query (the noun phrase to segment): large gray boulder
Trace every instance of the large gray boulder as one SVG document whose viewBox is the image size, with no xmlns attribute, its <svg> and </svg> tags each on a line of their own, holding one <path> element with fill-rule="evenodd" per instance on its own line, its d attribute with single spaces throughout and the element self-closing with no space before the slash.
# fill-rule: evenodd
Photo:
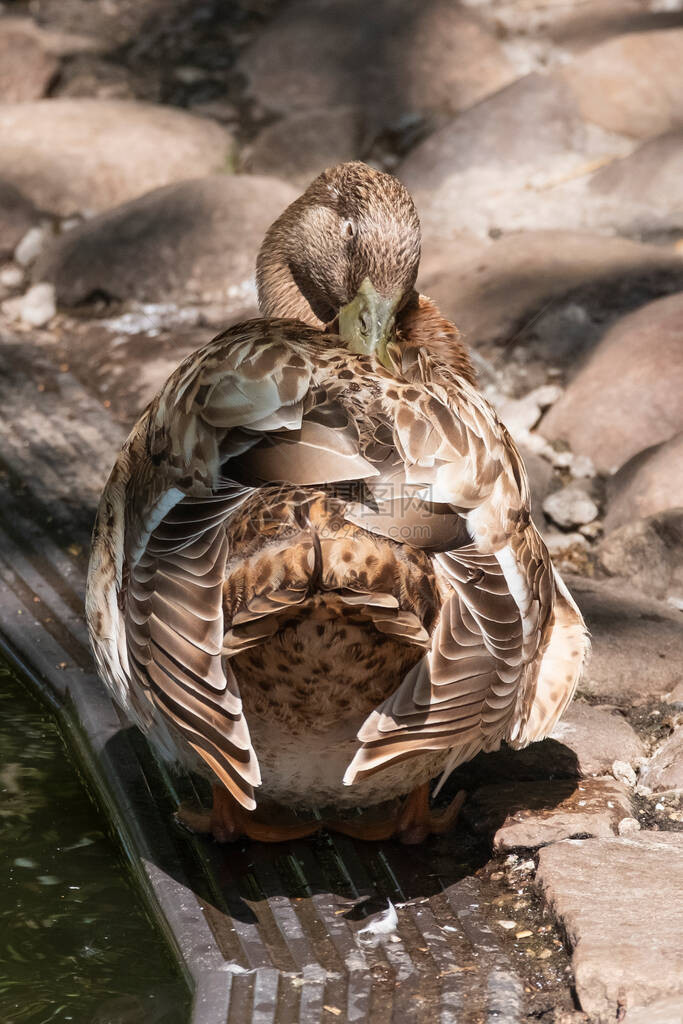
<svg viewBox="0 0 683 1024">
<path fill-rule="evenodd" d="M 558 402 L 554 404 L 541 423 L 540 430 L 549 440 L 566 439 L 574 452 L 589 455 L 598 469 L 613 473 L 636 454 L 652 446 L 669 440 L 683 428 L 683 292 L 650 303 L 616 323 L 605 335 Z"/>
<path fill-rule="evenodd" d="M 673 509 L 683 509 L 683 431 L 667 441 L 644 450 L 627 461 L 608 482 L 608 510 L 605 520 L 605 530 L 610 531 L 628 523 L 635 517 L 647 517 Z"/>
<path fill-rule="evenodd" d="M 582 225 L 584 219 L 577 202 L 570 202 L 561 189 L 564 183 L 583 179 L 607 161 L 628 155 L 635 147 L 635 140 L 588 123 L 580 112 L 569 85 L 556 75 L 532 73 L 469 109 L 418 145 L 398 168 L 399 175 L 413 192 L 427 232 L 447 237 L 461 230 L 485 237 L 492 233 L 532 229 L 558 228 L 573 229 Z"/>
<path fill-rule="evenodd" d="M 609 582 L 574 576 L 567 578 L 567 582 L 584 617 L 591 636 L 592 649 L 584 675 L 579 685 L 579 691 L 589 696 L 612 700 L 621 705 L 636 705 L 660 699 L 674 689 L 680 679 L 683 660 L 683 624 L 680 613 L 664 602 L 653 600 L 638 592 L 627 581 Z"/>
<path fill-rule="evenodd" d="M 607 534 L 600 543 L 597 550 L 600 565 L 612 576 L 627 581 L 634 588 L 654 597 L 667 600 L 683 611 L 683 502 L 681 506 L 643 518 L 636 518 L 624 523 Z M 681 468 L 672 463 L 670 471 L 673 478 Z"/>
<path fill-rule="evenodd" d="M 683 258 L 658 246 L 582 232 L 556 231 L 527 231 L 508 235 L 489 243 L 465 235 L 445 241 L 426 232 L 418 286 L 436 300 L 444 313 L 458 325 L 471 345 L 508 344 L 515 340 L 538 351 L 546 364 L 577 367 L 579 359 L 603 336 L 607 324 L 633 309 L 673 290 L 683 289 Z"/>
<path fill-rule="evenodd" d="M 286 183 L 270 178 L 238 175 L 209 177 L 166 186 L 94 218 L 59 237 L 43 254 L 33 271 L 35 280 L 54 282 L 60 304 L 73 307 L 98 293 L 120 300 L 133 299 L 149 302 L 207 302 L 241 298 L 243 293 L 255 299 L 254 273 L 257 252 L 268 226 L 296 196 L 296 190 Z"/>
<path fill-rule="evenodd" d="M 228 170 L 232 144 L 230 133 L 216 123 L 172 108 L 138 102 L 86 99 L 53 99 L 0 105 L 0 178 L 20 189 L 38 207 L 63 216 L 77 212 L 96 213 L 171 182 Z"/>
<path fill-rule="evenodd" d="M 607 130 L 644 139 L 677 128 L 683 128 L 683 91 L 681 87 L 681 65 L 683 61 L 683 27 L 632 33 L 609 39 L 578 56 L 559 71 L 559 75 L 570 85 L 581 113 L 587 120 Z"/>
<path fill-rule="evenodd" d="M 664 32 L 635 33 L 603 44 L 549 73 L 531 73 L 463 113 L 419 144 L 398 168 L 401 176 L 416 195 L 427 229 L 447 237 L 465 230 L 479 235 L 535 229 L 587 230 L 638 236 L 683 225 L 679 145 L 673 137 L 645 146 L 634 160 L 625 159 L 644 141 L 658 135 L 680 131 L 683 126 L 683 104 L 679 71 L 683 56 L 683 29 Z M 623 160 L 612 173 L 610 163 Z M 638 104 L 631 103 L 634 91 L 639 97 Z"/>
<path fill-rule="evenodd" d="M 493 31 L 488 30 L 472 12 L 442 0 L 424 5 L 402 0 L 370 5 L 361 0 L 297 0 L 283 7 L 240 56 L 238 69 L 245 79 L 247 95 L 260 111 L 280 120 L 279 127 L 266 128 L 263 141 L 257 140 L 249 158 L 249 168 L 303 180 L 320 170 L 320 157 L 327 164 L 366 154 L 374 139 L 386 129 L 402 132 L 414 130 L 416 122 L 454 115 L 517 77 Z M 311 113 L 315 132 L 305 118 Z M 340 132 L 335 145 L 335 126 Z"/>
</svg>

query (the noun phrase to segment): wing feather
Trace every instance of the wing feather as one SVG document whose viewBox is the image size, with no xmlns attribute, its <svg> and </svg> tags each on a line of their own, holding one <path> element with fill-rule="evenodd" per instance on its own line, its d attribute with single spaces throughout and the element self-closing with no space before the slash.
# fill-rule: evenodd
<svg viewBox="0 0 683 1024">
<path fill-rule="evenodd" d="M 491 409 L 466 381 L 451 378 L 449 388 L 429 386 L 434 376 L 423 352 L 412 364 L 424 390 L 415 388 L 415 377 L 403 388 L 394 384 L 385 407 L 394 427 L 395 446 L 403 461 L 406 481 L 423 484 L 424 520 L 455 512 L 461 517 L 466 538 L 457 545 L 443 545 L 444 529 L 434 529 L 433 564 L 446 592 L 428 650 L 389 698 L 368 717 L 358 734 L 360 746 L 343 779 L 347 785 L 417 753 L 438 750 L 451 751 L 442 780 L 459 764 L 483 750 L 494 750 L 505 738 L 519 746 L 547 734 L 573 693 L 586 645 L 585 630 L 577 608 L 556 592 L 556 578 L 547 550 L 529 517 L 529 488 L 518 451 Z M 574 650 L 573 670 L 547 683 L 556 661 L 568 658 L 568 630 Z M 559 654 L 556 623 L 558 602 L 568 622 Z"/>
</svg>

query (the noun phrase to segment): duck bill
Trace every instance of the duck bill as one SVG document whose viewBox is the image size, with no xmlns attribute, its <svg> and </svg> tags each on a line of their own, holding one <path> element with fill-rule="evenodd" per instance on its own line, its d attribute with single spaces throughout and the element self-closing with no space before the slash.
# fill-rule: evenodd
<svg viewBox="0 0 683 1024">
<path fill-rule="evenodd" d="M 395 295 L 387 298 L 379 294 L 371 283 L 369 278 L 365 278 L 354 298 L 340 310 L 338 321 L 340 338 L 349 350 L 358 354 L 374 355 L 384 365 L 387 359 L 387 345 L 393 339 L 396 314 L 402 295 Z"/>
</svg>

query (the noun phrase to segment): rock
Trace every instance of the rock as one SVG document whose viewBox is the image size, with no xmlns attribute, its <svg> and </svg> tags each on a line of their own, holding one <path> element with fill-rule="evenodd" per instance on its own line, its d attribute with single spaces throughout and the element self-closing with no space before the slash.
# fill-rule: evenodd
<svg viewBox="0 0 683 1024">
<path fill-rule="evenodd" d="M 653 792 L 661 792 L 674 790 L 683 792 L 683 727 L 678 727 L 640 771 L 640 784 Z"/>
<path fill-rule="evenodd" d="M 589 456 L 577 456 L 570 452 L 571 456 L 568 465 L 572 476 L 577 479 L 590 479 L 596 476 L 595 466 Z"/>
<path fill-rule="evenodd" d="M 581 533 L 574 531 L 566 532 L 551 528 L 547 528 L 543 534 L 544 541 L 552 558 L 557 562 L 570 559 L 574 556 L 578 556 L 580 565 L 585 564 L 585 555 L 588 545 L 587 539 Z M 557 567 L 565 571 L 560 563 Z"/>
<path fill-rule="evenodd" d="M 478 346 L 517 341 L 520 345 L 533 346 L 546 364 L 576 366 L 578 359 L 599 340 L 612 319 L 670 291 L 683 289 L 683 259 L 659 247 L 583 233 L 556 231 L 530 231 L 503 237 L 488 245 L 464 235 L 447 242 L 426 234 L 418 286 L 437 301 L 443 312 L 457 323 L 471 345 Z"/>
<path fill-rule="evenodd" d="M 628 155 L 635 147 L 635 141 L 585 122 L 567 84 L 556 76 L 533 73 L 498 92 L 463 113 L 417 146 L 397 170 L 413 193 L 426 231 L 440 237 L 466 231 L 485 238 L 492 233 L 544 228 L 577 228 L 590 223 L 584 211 L 582 192 L 571 202 L 564 184 L 579 181 L 610 160 Z"/>
<path fill-rule="evenodd" d="M 679 400 L 683 389 L 683 293 L 658 300 L 623 318 L 608 331 L 560 398 L 544 417 L 539 429 L 550 440 L 565 439 L 573 451 L 589 455 L 599 470 L 613 473 L 630 458 L 644 449 L 668 440 L 683 429 L 683 403 Z"/>
<path fill-rule="evenodd" d="M 38 215 L 34 207 L 18 189 L 4 181 L 0 180 L 0 260 L 12 255 L 17 244 L 36 222 Z"/>
<path fill-rule="evenodd" d="M 545 521 L 542 504 L 553 486 L 554 478 L 552 467 L 548 461 L 534 452 L 527 449 L 522 442 L 519 447 L 528 476 L 531 498 L 531 514 L 534 521 L 539 528 L 543 528 Z"/>
<path fill-rule="evenodd" d="M 598 507 L 588 493 L 578 484 L 571 484 L 549 495 L 543 502 L 543 509 L 546 515 L 559 526 L 568 528 L 592 522 L 599 514 Z"/>
<path fill-rule="evenodd" d="M 356 107 L 339 107 L 292 114 L 268 126 L 260 133 L 243 162 L 244 169 L 251 173 L 272 174 L 305 188 L 324 168 L 355 158 L 363 149 L 362 113 Z"/>
<path fill-rule="evenodd" d="M 608 509 L 604 528 L 609 531 L 628 523 L 635 517 L 645 517 L 683 507 L 683 431 L 666 442 L 651 447 L 637 454 L 624 464 L 614 476 L 609 479 L 607 489 Z"/>
<path fill-rule="evenodd" d="M 543 411 L 560 398 L 563 389 L 556 385 L 545 385 L 535 389 L 518 399 L 502 396 L 498 401 L 494 401 L 497 413 L 514 438 L 522 436 L 536 425 L 540 419 Z"/>
<path fill-rule="evenodd" d="M 99 212 L 162 185 L 227 169 L 232 142 L 226 130 L 212 122 L 169 107 L 135 102 L 83 99 L 51 99 L 28 104 L 6 104 L 0 107 L 0 132 L 3 142 L 0 152 L 0 177 L 17 187 L 38 206 L 63 216 L 78 212 Z"/>
<path fill-rule="evenodd" d="M 651 596 L 663 599 L 683 593 L 683 500 L 681 508 L 630 522 L 610 532 L 599 544 L 598 555 L 600 564 L 610 575 L 628 580 L 633 587 Z M 672 485 L 675 489 L 675 463 L 672 463 Z"/>
<path fill-rule="evenodd" d="M 361 113 L 371 141 L 374 135 L 411 113 L 449 115 L 466 108 L 516 77 L 498 42 L 473 14 L 442 0 L 426 6 L 412 4 L 409 0 L 398 0 L 391 4 L 368 5 L 359 0 L 329 0 L 322 6 L 314 0 L 296 0 L 278 13 L 240 56 L 237 69 L 246 79 L 248 96 L 269 112 L 288 116 L 304 112 L 353 107 Z M 293 120 L 290 125 L 301 130 L 303 140 L 309 136 L 304 122 Z"/>
<path fill-rule="evenodd" d="M 657 137 L 644 143 L 628 156 L 614 161 L 591 176 L 585 187 L 585 202 L 594 226 L 599 229 L 612 229 L 638 237 L 678 235 L 683 228 L 683 133 L 678 132 Z"/>
<path fill-rule="evenodd" d="M 540 850 L 536 880 L 565 931 L 574 950 L 572 963 L 578 998 L 582 1009 L 598 1024 L 615 1021 L 632 1008 L 645 1007 L 673 996 L 683 997 L 683 976 L 679 967 L 683 961 L 683 933 L 680 916 L 680 902 L 671 895 L 683 891 L 683 834 L 643 832 L 627 838 L 598 838 L 562 842 Z M 654 1018 L 645 1017 L 649 1024 Z"/>
<path fill-rule="evenodd" d="M 27 267 L 36 260 L 43 248 L 48 235 L 48 230 L 43 226 L 34 226 L 21 238 L 14 252 L 14 261 L 23 267 Z"/>
<path fill-rule="evenodd" d="M 237 175 L 212 177 L 167 186 L 96 217 L 55 240 L 34 270 L 36 276 L 55 283 L 60 304 L 73 306 L 100 292 L 118 299 L 135 298 L 147 302 L 179 300 L 183 302 L 229 300 L 232 289 L 248 289 L 252 306 L 255 299 L 254 275 L 256 255 L 267 228 L 298 194 L 291 186 L 270 178 Z M 244 304 L 241 293 L 236 297 Z"/>
<path fill-rule="evenodd" d="M 683 680 L 681 680 L 673 689 L 670 693 L 664 695 L 663 699 L 668 703 L 678 707 L 678 710 L 683 710 Z"/>
<path fill-rule="evenodd" d="M 101 51 L 105 52 L 111 47 L 111 32 L 107 33 L 108 39 L 97 38 L 97 30 L 91 34 L 70 31 L 66 25 L 69 21 L 83 29 L 83 21 L 81 15 L 85 12 L 81 10 L 75 19 L 66 18 L 62 28 L 57 27 L 58 17 L 56 11 L 50 13 L 50 25 L 39 24 L 31 18 L 19 16 L 15 17 L 3 15 L 1 25 L 4 32 L 17 33 L 36 41 L 43 51 L 57 57 L 71 56 L 81 53 Z M 106 27 L 111 29 L 112 25 L 110 17 Z"/>
<path fill-rule="evenodd" d="M 632 836 L 641 831 L 641 827 L 640 823 L 637 819 L 628 817 L 621 820 L 618 825 L 618 836 Z"/>
<path fill-rule="evenodd" d="M 679 69 L 683 54 L 683 29 L 630 34 L 603 44 L 546 74 L 530 74 L 473 107 L 419 144 L 401 165 L 400 174 L 414 191 L 427 230 L 446 235 L 463 230 L 480 235 L 543 228 L 616 232 L 639 237 L 658 232 L 670 232 L 683 228 L 682 145 L 683 111 Z M 631 91 L 640 95 L 634 118 Z M 649 73 L 656 62 L 659 75 Z M 641 77 L 648 87 L 640 88 Z"/>
<path fill-rule="evenodd" d="M 580 772 L 584 776 L 605 774 L 611 771 L 614 761 L 620 759 L 632 766 L 646 753 L 643 744 L 626 719 L 613 708 L 595 706 L 573 701 L 553 730 L 551 738 L 570 748 L 575 754 Z"/>
<path fill-rule="evenodd" d="M 683 94 L 681 90 L 681 66 L 683 62 L 683 28 L 668 28 L 660 31 L 634 32 L 611 39 L 578 56 L 557 72 L 571 88 L 583 118 L 607 130 L 645 139 L 683 125 Z"/>
<path fill-rule="evenodd" d="M 44 327 L 56 313 L 55 290 L 52 284 L 41 282 L 32 286 L 21 299 L 19 307 L 19 314 L 22 321 L 27 324 L 36 327 Z"/>
<path fill-rule="evenodd" d="M 622 1024 L 683 1024 L 683 1005 L 680 994 L 671 998 L 657 1001 L 646 1006 L 635 1007 L 628 1010 Z"/>
<path fill-rule="evenodd" d="M 578 576 L 567 576 L 566 582 L 584 616 L 591 635 L 592 652 L 579 687 L 579 692 L 595 697 L 608 698 L 628 704 L 638 705 L 661 697 L 673 689 L 680 679 L 680 666 L 683 661 L 683 631 L 680 614 L 663 602 L 653 600 L 632 591 L 631 587 Z"/>
<path fill-rule="evenodd" d="M 562 47 L 558 59 L 566 59 L 570 54 L 582 52 L 596 46 L 596 41 L 629 31 L 670 23 L 677 24 L 676 15 L 672 13 L 676 5 L 676 0 L 651 3 L 644 5 L 643 0 L 593 0 L 587 5 L 584 0 L 565 0 L 560 4 L 550 2 L 522 4 L 517 0 L 496 0 L 495 4 L 485 3 L 478 7 L 484 17 L 504 31 L 506 35 L 549 45 L 549 54 L 543 47 L 540 54 L 552 60 L 554 48 Z"/>
<path fill-rule="evenodd" d="M 0 20 L 0 103 L 11 103 L 35 100 L 44 96 L 59 67 L 58 62 L 31 30 L 31 21 L 15 18 Z"/>
<path fill-rule="evenodd" d="M 0 269 L 0 285 L 4 288 L 11 290 L 21 287 L 24 280 L 24 274 L 21 268 L 14 264 L 10 263 Z"/>
<path fill-rule="evenodd" d="M 612 766 L 612 774 L 615 779 L 630 788 L 634 788 L 636 784 L 636 776 L 633 767 L 627 762 L 620 760 L 615 760 Z"/>
<path fill-rule="evenodd" d="M 611 778 L 599 778 L 580 781 L 522 782 L 505 785 L 484 786 L 477 790 L 467 802 L 465 813 L 476 832 L 493 834 L 493 846 L 496 851 L 523 848 L 534 848 L 578 835 L 611 836 L 617 834 L 618 822 L 632 816 L 629 794 L 623 785 Z"/>
</svg>

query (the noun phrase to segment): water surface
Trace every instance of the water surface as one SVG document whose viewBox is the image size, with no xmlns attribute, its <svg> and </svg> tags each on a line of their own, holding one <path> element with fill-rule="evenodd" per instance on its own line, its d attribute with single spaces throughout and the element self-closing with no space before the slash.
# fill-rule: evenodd
<svg viewBox="0 0 683 1024">
<path fill-rule="evenodd" d="M 185 1024 L 189 1015 L 189 993 L 167 946 L 149 918 L 123 860 L 68 753 L 57 724 L 41 702 L 27 690 L 4 661 L 0 660 L 0 925 L 0 1021 L 4 1024 L 53 1024 L 70 1021 L 89 1024 Z"/>
</svg>

